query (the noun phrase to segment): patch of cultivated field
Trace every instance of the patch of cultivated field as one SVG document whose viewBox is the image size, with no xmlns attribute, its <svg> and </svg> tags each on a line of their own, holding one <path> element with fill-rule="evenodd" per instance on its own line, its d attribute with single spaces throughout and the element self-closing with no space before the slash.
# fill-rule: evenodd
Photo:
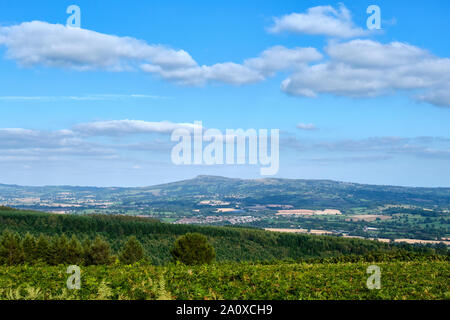
<svg viewBox="0 0 450 320">
<path fill-rule="evenodd" d="M 395 239 L 394 242 L 402 242 L 412 244 L 436 244 L 443 243 L 447 245 L 450 245 L 450 241 L 443 241 L 429 240 L 411 239 Z"/>
<path fill-rule="evenodd" d="M 331 231 L 323 230 L 317 230 L 313 229 L 308 231 L 307 229 L 303 229 L 299 228 L 298 229 L 288 228 L 265 228 L 266 231 L 278 232 L 293 233 L 305 233 L 318 235 L 322 235 L 333 234 Z"/>
<path fill-rule="evenodd" d="M 378 218 L 382 220 L 386 220 L 391 219 L 391 216 L 383 215 L 373 215 L 367 214 L 365 215 L 352 215 L 345 221 L 365 221 L 370 222 L 374 221 Z"/>
<path fill-rule="evenodd" d="M 218 212 L 223 213 L 230 212 L 234 212 L 239 210 L 240 209 L 232 208 L 219 208 L 215 211 Z"/>
<path fill-rule="evenodd" d="M 322 215 L 340 215 L 342 214 L 340 210 L 332 209 L 318 210 L 298 209 L 291 209 L 289 210 L 280 210 L 275 214 L 278 215 L 298 215 L 303 216 Z"/>
</svg>

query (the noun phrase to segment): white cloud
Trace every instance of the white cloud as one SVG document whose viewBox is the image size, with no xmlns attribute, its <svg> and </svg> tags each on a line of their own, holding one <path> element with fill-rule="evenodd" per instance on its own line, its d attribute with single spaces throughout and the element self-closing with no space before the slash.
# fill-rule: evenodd
<svg viewBox="0 0 450 320">
<path fill-rule="evenodd" d="M 194 130 L 195 124 L 189 123 L 175 123 L 167 121 L 155 122 L 151 122 L 139 120 L 127 120 L 119 120 L 103 121 L 84 123 L 73 126 L 73 131 L 82 135 L 99 136 L 114 136 L 130 134 L 149 133 L 171 133 L 174 129 L 183 128 L 190 130 Z"/>
<path fill-rule="evenodd" d="M 352 65 L 356 67 L 366 68 L 380 68 L 406 66 L 420 62 L 427 58 L 433 58 L 429 52 L 420 48 L 405 43 L 397 42 L 393 42 L 386 44 L 370 40 L 357 39 L 346 42 L 337 42 L 333 41 L 324 49 L 331 59 Z"/>
<path fill-rule="evenodd" d="M 151 122 L 135 120 L 118 120 L 114 121 L 93 122 L 77 125 L 70 129 L 48 131 L 19 128 L 6 128 L 0 129 L 0 162 L 13 162 L 18 161 L 43 162 L 47 161 L 64 162 L 81 158 L 118 161 L 141 156 L 147 157 L 150 151 L 153 155 L 169 155 L 174 143 L 170 141 L 169 135 L 160 135 L 152 137 L 146 136 L 142 139 L 136 139 L 127 135 L 142 133 L 167 133 L 176 128 L 182 127 L 192 129 L 194 124 L 163 121 L 159 122 Z M 341 157 L 373 157 L 411 156 L 423 158 L 450 159 L 450 139 L 443 137 L 417 137 L 413 138 L 397 137 L 375 137 L 363 139 L 333 140 L 299 139 L 294 136 L 283 136 L 280 146 L 286 152 L 294 151 L 312 154 L 326 152 L 326 156 L 337 154 Z M 310 130 L 316 127 L 310 124 L 299 124 L 299 128 Z M 230 139 L 231 135 L 225 138 Z"/>
<path fill-rule="evenodd" d="M 314 124 L 310 124 L 301 123 L 297 124 L 297 128 L 301 130 L 310 131 L 318 130 L 317 129 L 317 128 Z"/>
<path fill-rule="evenodd" d="M 445 89 L 436 89 L 432 91 L 430 91 L 424 94 L 416 96 L 415 98 L 420 101 L 426 102 L 437 106 L 445 107 L 449 107 L 450 105 L 450 85 Z"/>
<path fill-rule="evenodd" d="M 436 57 L 427 51 L 409 44 L 398 42 L 385 44 L 370 40 L 355 40 L 344 42 L 330 41 L 324 52 L 330 57 L 327 61 L 319 62 L 324 56 L 314 48 L 288 48 L 281 46 L 274 46 L 265 50 L 257 57 L 245 59 L 242 63 L 226 62 L 209 65 L 199 65 L 186 51 L 173 49 L 160 45 L 154 45 L 129 37 L 121 37 L 99 33 L 83 29 L 69 28 L 62 25 L 34 21 L 7 27 L 0 27 L 0 45 L 6 46 L 6 56 L 25 66 L 35 66 L 40 65 L 80 70 L 101 69 L 120 71 L 135 69 L 154 74 L 182 85 L 204 85 L 211 82 L 238 85 L 249 84 L 262 81 L 282 70 L 291 74 L 281 83 L 281 89 L 288 94 L 309 97 L 316 97 L 321 94 L 329 94 L 348 97 L 372 97 L 399 92 L 409 92 L 415 100 L 442 106 L 450 106 L 450 59 Z M 280 32 L 290 26 L 306 32 L 329 34 L 334 33 L 340 36 L 360 35 L 359 29 L 354 27 L 348 10 L 343 5 L 336 9 L 329 6 L 310 8 L 306 13 L 291 15 L 278 19 L 272 31 Z M 124 99 L 124 95 L 93 95 L 89 96 L 55 97 L 0 97 L 0 100 L 21 100 L 46 101 L 58 99 L 91 100 Z M 302 23 L 294 25 L 300 15 Z M 314 29 L 316 22 L 322 29 Z M 131 97 L 152 97 L 143 95 L 130 96 Z M 310 19 L 315 16 L 318 20 Z"/>
<path fill-rule="evenodd" d="M 426 51 L 408 44 L 396 42 L 385 44 L 369 40 L 353 40 L 346 43 L 332 42 L 327 46 L 326 51 L 330 57 L 329 61 L 313 65 L 306 65 L 282 82 L 282 90 L 290 94 L 309 97 L 314 97 L 322 93 L 351 97 L 371 97 L 403 91 L 416 93 L 423 91 L 422 95 L 414 96 L 415 99 L 450 107 L 450 100 L 445 88 L 450 88 L 450 59 L 436 57 Z"/>
<path fill-rule="evenodd" d="M 243 64 L 238 64 L 231 62 L 220 63 L 209 66 L 204 65 L 186 68 L 166 69 L 150 64 L 143 64 L 141 67 L 143 71 L 159 74 L 165 79 L 188 85 L 201 85 L 210 82 L 219 82 L 238 85 L 244 84 L 248 84 L 262 81 L 280 71 L 294 69 L 310 62 L 320 60 L 323 56 L 314 48 L 295 48 L 291 49 L 280 46 L 274 46 L 263 51 L 259 57 L 247 59 Z"/>
<path fill-rule="evenodd" d="M 184 123 L 175 123 L 167 121 L 153 122 L 134 120 L 116 120 L 112 121 L 93 122 L 76 125 L 71 129 L 55 130 L 38 130 L 19 128 L 0 128 L 0 161 L 64 161 L 70 158 L 79 157 L 94 157 L 100 159 L 117 159 L 125 152 L 136 152 L 144 153 L 148 151 L 169 153 L 171 146 L 169 137 L 162 136 L 163 139 L 158 138 L 135 140 L 117 139 L 123 136 L 141 133 L 169 133 L 178 128 L 185 128 L 192 131 L 196 124 Z"/>
<path fill-rule="evenodd" d="M 272 33 L 278 33 L 286 31 L 296 33 L 301 33 L 313 35 L 321 35 L 344 38 L 355 37 L 365 35 L 367 32 L 353 24 L 350 12 L 343 4 L 339 4 L 339 8 L 336 9 L 331 6 L 319 6 L 310 8 L 304 13 L 293 13 L 274 19 L 274 25 L 268 31 Z"/>
<path fill-rule="evenodd" d="M 0 45 L 7 46 L 6 57 L 15 60 L 23 66 L 41 66 L 67 68 L 83 71 L 83 70 L 102 69 L 113 71 L 123 71 L 137 68 L 145 72 L 156 74 L 167 80 L 187 85 L 202 85 L 209 82 L 215 82 L 239 85 L 258 82 L 264 80 L 278 71 L 296 68 L 298 64 L 302 64 L 318 60 L 323 56 L 314 48 L 296 48 L 290 49 L 280 46 L 267 49 L 259 57 L 247 60 L 242 64 L 231 62 L 226 62 L 209 65 L 199 65 L 185 50 L 176 50 L 160 45 L 148 44 L 144 41 L 128 37 L 120 37 L 77 28 L 71 28 L 61 25 L 38 21 L 34 21 L 8 27 L 0 27 Z"/>
<path fill-rule="evenodd" d="M 29 66 L 43 65 L 53 67 L 62 67 L 82 70 L 99 69 L 105 69 L 118 71 L 130 68 L 137 62 L 146 61 L 165 68 L 189 67 L 196 64 L 189 54 L 182 50 L 175 50 L 159 45 L 149 45 L 142 41 L 129 37 L 121 37 L 104 34 L 84 29 L 67 27 L 59 24 L 54 24 L 38 21 L 33 21 L 7 27 L 0 27 L 0 43 L 7 47 L 6 57 L 18 61 L 21 65 Z"/>
<path fill-rule="evenodd" d="M 298 48 L 289 49 L 282 46 L 274 46 L 262 52 L 260 56 L 256 58 L 247 59 L 244 63 L 245 66 L 252 69 L 260 71 L 263 75 L 271 75 L 278 71 L 289 70 L 306 64 L 313 61 L 317 61 L 322 59 L 322 54 L 318 52 L 315 48 Z"/>
<path fill-rule="evenodd" d="M 84 123 L 73 126 L 71 129 L 55 130 L 35 130 L 19 128 L 0 128 L 0 149 L 3 155 L 26 156 L 47 155 L 114 155 L 116 151 L 125 149 L 139 151 L 152 150 L 163 151 L 167 150 L 170 143 L 169 139 L 151 138 L 153 139 L 134 142 L 121 143 L 115 138 L 132 134 L 153 133 L 171 133 L 174 129 L 182 128 L 193 130 L 196 124 L 188 123 L 176 123 L 167 121 L 155 122 L 150 122 L 138 120 L 114 120 L 112 121 L 103 121 Z M 96 137 L 111 137 L 115 139 L 112 142 L 107 139 L 97 140 Z"/>
<path fill-rule="evenodd" d="M 199 66 L 187 68 L 179 68 L 167 70 L 153 65 L 144 64 L 140 67 L 143 71 L 160 75 L 164 79 L 184 85 L 203 85 L 208 82 L 219 82 L 238 85 L 243 84 L 247 84 L 261 81 L 265 79 L 259 72 L 238 64 L 230 62 L 226 63 L 221 63 L 210 66 Z"/>
</svg>

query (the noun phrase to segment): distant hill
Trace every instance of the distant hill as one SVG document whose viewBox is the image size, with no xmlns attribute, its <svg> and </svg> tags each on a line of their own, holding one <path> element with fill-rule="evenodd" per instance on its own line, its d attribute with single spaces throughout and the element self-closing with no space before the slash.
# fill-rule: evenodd
<svg viewBox="0 0 450 320">
<path fill-rule="evenodd" d="M 224 198 L 239 198 L 245 201 L 264 204 L 273 203 L 279 203 L 313 207 L 322 207 L 351 206 L 364 202 L 364 205 L 378 205 L 388 203 L 405 203 L 417 205 L 449 205 L 450 197 L 450 188 L 421 188 L 390 186 L 371 185 L 323 180 L 279 179 L 272 178 L 262 179 L 237 179 L 212 176 L 199 176 L 193 179 L 144 188 L 141 190 L 150 191 L 159 197 L 166 197 L 187 198 L 195 196 L 218 196 Z"/>
<path fill-rule="evenodd" d="M 381 205 L 396 204 L 435 207 L 442 209 L 450 209 L 450 188 L 422 188 L 391 186 L 371 185 L 323 180 L 281 179 L 270 178 L 264 179 L 239 179 L 214 176 L 199 176 L 193 179 L 146 187 L 136 188 L 125 188 L 109 187 L 103 188 L 89 187 L 56 186 L 28 187 L 9 185 L 0 185 L 0 197 L 39 197 L 43 199 L 50 199 L 63 192 L 73 193 L 77 197 L 89 195 L 96 199 L 111 200 L 126 205 L 136 205 L 153 204 L 186 206 L 188 209 L 197 202 L 199 198 L 212 198 L 227 200 L 239 201 L 245 205 L 264 204 L 279 204 L 292 205 L 299 208 L 337 208 L 342 209 L 358 207 L 374 208 Z"/>
</svg>

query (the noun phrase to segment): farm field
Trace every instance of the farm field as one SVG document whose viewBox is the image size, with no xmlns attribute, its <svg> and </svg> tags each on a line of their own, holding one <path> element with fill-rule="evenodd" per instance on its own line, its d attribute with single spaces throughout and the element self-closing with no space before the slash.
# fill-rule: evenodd
<svg viewBox="0 0 450 320">
<path fill-rule="evenodd" d="M 179 300 L 246 299 L 301 300 L 330 300 L 393 299 L 397 300 L 418 299 L 450 299 L 450 266 L 448 261 L 396 261 L 375 263 L 381 268 L 381 289 L 368 290 L 366 283 L 368 276 L 366 268 L 374 263 L 366 262 L 319 263 L 283 263 L 265 264 L 243 263 L 219 263 L 202 266 L 168 265 L 164 266 L 154 266 L 146 264 L 81 267 L 81 290 L 69 290 L 65 287 L 68 276 L 66 270 L 67 266 L 0 266 L 0 299 L 66 300 L 70 299 L 93 300 L 122 299 L 126 300 L 147 299 Z"/>
</svg>

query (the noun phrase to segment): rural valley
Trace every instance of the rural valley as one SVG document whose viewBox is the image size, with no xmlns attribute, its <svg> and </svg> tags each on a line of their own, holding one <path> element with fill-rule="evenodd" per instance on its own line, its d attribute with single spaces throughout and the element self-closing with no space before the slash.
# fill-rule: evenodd
<svg viewBox="0 0 450 320">
<path fill-rule="evenodd" d="M 0 185 L 0 205 L 27 210 L 36 210 L 59 214 L 95 214 L 122 215 L 156 219 L 164 222 L 176 224 L 227 225 L 242 226 L 281 232 L 302 233 L 373 239 L 385 241 L 450 245 L 450 188 L 419 188 L 367 185 L 321 180 L 260 179 L 254 180 L 235 179 L 213 176 L 199 176 L 194 179 L 141 188 L 107 188 L 62 186 L 26 187 L 11 185 Z"/>
</svg>

